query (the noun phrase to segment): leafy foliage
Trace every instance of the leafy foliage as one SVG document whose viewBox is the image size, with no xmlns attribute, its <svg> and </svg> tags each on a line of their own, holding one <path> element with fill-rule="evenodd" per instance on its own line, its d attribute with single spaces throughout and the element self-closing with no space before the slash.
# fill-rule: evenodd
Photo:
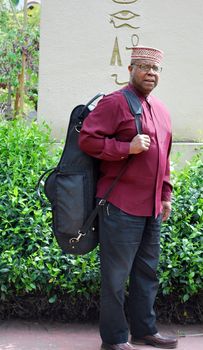
<svg viewBox="0 0 203 350">
<path fill-rule="evenodd" d="M 167 223 L 163 225 L 162 234 L 162 249 L 160 263 L 160 284 L 162 293 L 166 295 L 175 293 L 182 302 L 186 302 L 191 296 L 196 294 L 203 289 L 203 185 L 202 181 L 203 177 L 203 163 L 200 154 L 197 154 L 182 171 L 173 171 L 174 192 L 173 190 L 173 209 L 171 217 Z"/>
<path fill-rule="evenodd" d="M 19 4 L 19 0 L 12 0 L 12 2 L 15 6 Z"/>
<path fill-rule="evenodd" d="M 35 11 L 29 14 L 26 23 L 23 14 L 23 12 L 17 13 L 13 7 L 10 11 L 3 0 L 0 0 L 0 89 L 0 103 L 9 105 L 6 113 L 3 113 L 7 116 L 12 117 L 19 112 L 19 98 L 23 92 L 24 99 L 28 109 L 36 108 L 37 100 L 38 65 L 39 57 L 39 9 L 35 9 Z M 25 80 L 25 86 L 21 87 L 22 81 L 24 85 L 24 78 Z M 21 91 L 22 87 L 25 91 Z"/>
<path fill-rule="evenodd" d="M 33 313 L 31 305 L 36 305 L 36 310 L 41 308 L 41 314 L 48 313 L 47 305 L 42 308 L 46 299 L 54 315 L 59 309 L 62 314 L 62 304 L 65 305 L 67 317 L 71 318 L 71 311 L 78 317 L 86 317 L 88 311 L 92 308 L 98 309 L 100 275 L 98 249 L 84 256 L 62 255 L 60 250 L 51 232 L 51 214 L 49 206 L 42 206 L 36 194 L 36 186 L 39 176 L 47 169 L 56 165 L 62 148 L 54 147 L 54 140 L 51 140 L 49 129 L 45 126 L 40 126 L 36 123 L 29 124 L 23 119 L 0 122 L 0 163 L 1 167 L 0 176 L 0 211 L 1 215 L 0 228 L 0 296 L 2 302 L 0 308 L 0 315 L 3 307 L 15 301 L 13 309 L 14 315 L 21 300 L 25 300 L 25 305 L 29 305 Z M 202 177 L 203 165 L 200 156 L 196 156 L 186 168 L 173 172 L 174 194 L 172 215 L 168 223 L 163 225 L 162 234 L 162 247 L 159 270 L 160 278 L 160 294 L 165 295 L 169 298 L 175 296 L 176 304 L 184 304 L 202 292 L 203 284 L 202 228 Z M 22 303 L 18 310 L 22 313 Z M 37 301 L 42 300 L 42 305 Z M 33 299 L 36 295 L 35 304 Z"/>
<path fill-rule="evenodd" d="M 36 186 L 39 176 L 43 171 L 57 164 L 60 150 L 53 149 L 50 154 L 50 144 L 54 142 L 50 140 L 49 130 L 45 127 L 41 130 L 36 123 L 27 124 L 24 120 L 18 120 L 1 122 L 0 133 L 0 141 L 1 165 L 0 180 L 1 184 L 0 191 L 0 210 L 1 214 L 0 233 L 1 238 L 0 243 L 0 273 L 1 277 L 0 281 L 1 299 L 5 300 L 13 294 L 22 295 L 35 292 L 43 292 L 48 295 L 51 304 L 56 300 L 58 290 L 75 294 L 76 292 L 88 298 L 98 290 L 98 259 L 94 252 L 84 257 L 63 256 L 57 245 L 51 231 L 51 217 L 50 208 L 42 207 L 36 193 Z"/>
</svg>

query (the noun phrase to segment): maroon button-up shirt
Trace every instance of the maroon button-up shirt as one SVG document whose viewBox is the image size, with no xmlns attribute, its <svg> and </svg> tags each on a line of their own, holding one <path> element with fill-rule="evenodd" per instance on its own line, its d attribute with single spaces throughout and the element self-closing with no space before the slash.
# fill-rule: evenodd
<svg viewBox="0 0 203 350">
<path fill-rule="evenodd" d="M 168 111 L 162 103 L 155 97 L 150 95 L 146 98 L 136 92 L 141 102 L 143 110 L 141 119 L 143 134 L 149 135 L 151 142 L 149 150 L 132 156 L 133 158 L 122 177 L 116 185 L 109 197 L 107 200 L 129 214 L 140 216 L 150 216 L 153 214 L 157 215 L 162 211 L 161 201 L 170 201 L 172 188 L 169 177 L 170 177 L 169 156 L 171 144 L 171 125 Z M 80 148 L 85 152 L 94 157 L 101 159 L 100 168 L 100 177 L 97 187 L 97 197 L 102 198 L 110 186 L 129 155 L 130 142 L 137 133 L 134 117 L 130 112 L 127 101 L 120 91 L 116 91 L 104 97 L 84 121 L 79 140 Z M 135 92 L 135 88 L 129 83 L 128 89 Z"/>
</svg>

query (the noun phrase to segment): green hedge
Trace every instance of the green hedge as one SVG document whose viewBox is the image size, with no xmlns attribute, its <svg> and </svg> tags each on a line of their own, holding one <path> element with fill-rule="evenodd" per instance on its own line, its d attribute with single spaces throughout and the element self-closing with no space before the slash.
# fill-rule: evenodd
<svg viewBox="0 0 203 350">
<path fill-rule="evenodd" d="M 50 132 L 46 126 L 39 127 L 37 123 L 29 124 L 21 119 L 13 121 L 0 121 L 0 162 L 1 166 L 0 177 L 0 238 L 0 294 L 1 300 L 0 315 L 4 316 L 9 313 L 16 316 L 21 314 L 23 301 L 26 308 L 30 307 L 30 315 L 48 315 L 51 311 L 52 315 L 63 314 L 64 309 L 68 320 L 73 318 L 86 319 L 89 311 L 97 314 L 99 297 L 99 257 L 97 249 L 86 256 L 80 257 L 75 257 L 71 255 L 62 255 L 51 232 L 51 214 L 49 205 L 42 207 L 36 193 L 36 182 L 43 171 L 57 164 L 61 150 L 49 146 L 55 141 L 51 141 Z M 162 236 L 162 251 L 159 271 L 160 277 L 160 297 L 174 298 L 176 306 L 185 305 L 196 297 L 200 295 L 203 288 L 202 223 L 202 203 L 201 194 L 203 163 L 198 155 L 185 169 L 178 172 L 173 172 L 174 191 L 173 212 L 170 221 L 163 225 Z M 29 312 L 25 310 L 24 315 Z"/>
<path fill-rule="evenodd" d="M 176 294 L 181 302 L 186 302 L 192 296 L 203 290 L 203 164 L 200 152 L 181 170 L 178 171 L 172 170 L 172 181 L 174 186 L 173 191 L 173 200 L 172 213 L 170 219 L 162 226 L 162 234 L 161 247 L 162 249 L 160 263 L 160 284 L 163 294 Z"/>
</svg>

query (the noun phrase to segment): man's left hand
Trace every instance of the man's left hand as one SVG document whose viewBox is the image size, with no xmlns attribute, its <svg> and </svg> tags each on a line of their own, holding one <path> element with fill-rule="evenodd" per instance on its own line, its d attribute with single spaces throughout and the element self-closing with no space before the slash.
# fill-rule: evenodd
<svg viewBox="0 0 203 350">
<path fill-rule="evenodd" d="M 167 201 L 162 201 L 162 208 L 163 206 L 162 215 L 162 221 L 165 221 L 169 218 L 171 210 L 171 202 Z"/>
</svg>

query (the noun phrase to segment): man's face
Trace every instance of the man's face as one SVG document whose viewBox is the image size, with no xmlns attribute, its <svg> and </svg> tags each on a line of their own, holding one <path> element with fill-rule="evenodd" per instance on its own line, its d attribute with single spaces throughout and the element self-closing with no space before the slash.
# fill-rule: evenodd
<svg viewBox="0 0 203 350">
<path fill-rule="evenodd" d="M 152 90 L 157 86 L 159 78 L 159 73 L 160 67 L 156 64 L 151 61 L 145 60 L 136 60 L 138 61 L 133 61 L 129 67 L 128 68 L 130 75 L 130 81 L 133 85 L 139 92 L 145 96 L 149 95 Z"/>
</svg>

